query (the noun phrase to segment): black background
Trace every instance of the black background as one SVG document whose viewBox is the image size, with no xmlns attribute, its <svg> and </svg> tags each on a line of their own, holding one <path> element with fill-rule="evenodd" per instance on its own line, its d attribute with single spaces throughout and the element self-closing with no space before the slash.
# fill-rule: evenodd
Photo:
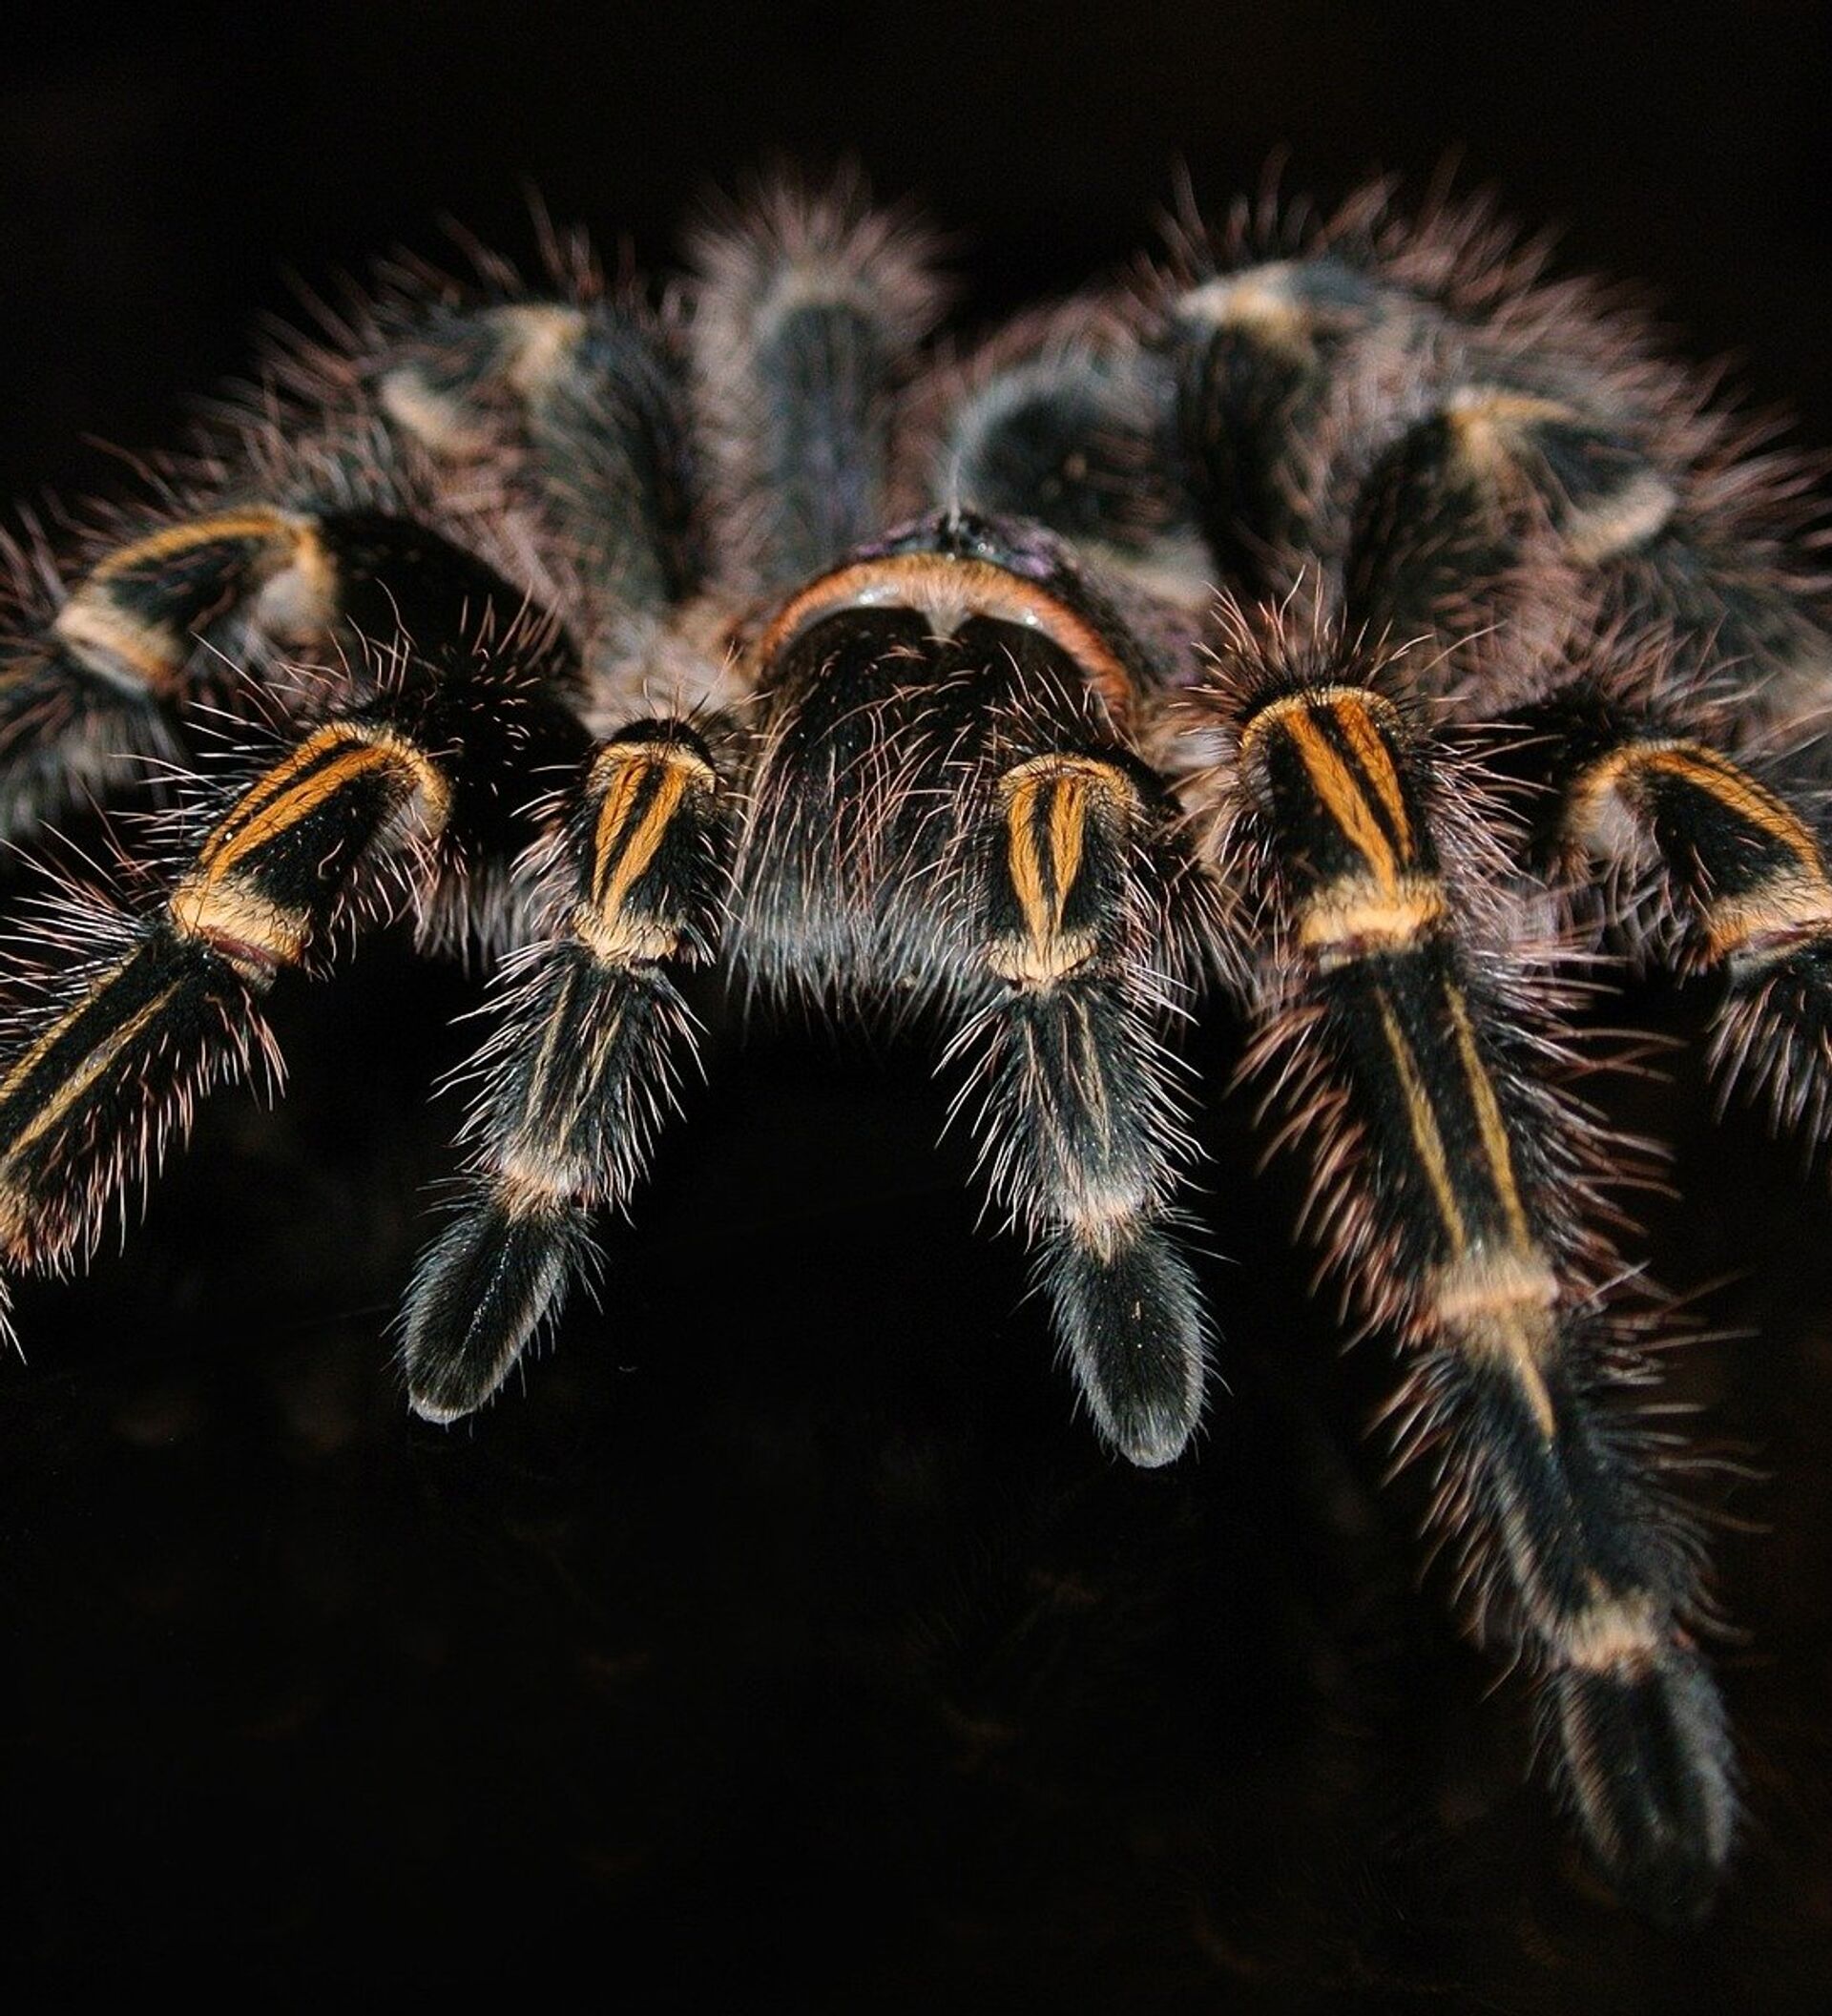
<svg viewBox="0 0 1832 2016">
<path fill-rule="evenodd" d="M 0 1367 L 1 1966 L 50 1987 L 132 1979 L 494 1987 L 586 1964 L 593 1994 L 664 2007 L 719 1988 L 733 2006 L 979 2006 L 1591 2008 L 1816 2007 L 1832 1948 L 1827 1698 L 1832 1396 L 1825 1195 L 1740 1112 L 1714 1127 L 1695 1047 L 1595 1091 L 1615 1116 L 1674 1142 L 1674 1198 L 1640 1199 L 1653 1263 L 1713 1333 L 1671 1367 L 1702 1443 L 1756 1473 L 1698 1486 L 1732 1523 L 1716 1540 L 1751 1820 L 1714 1923 L 1679 1936 L 1635 1922 L 1595 1891 L 1523 1765 L 1526 1704 L 1453 1634 L 1442 1575 L 1418 1578 L 1416 1486 L 1379 1492 L 1380 1347 L 1343 1360 L 1288 1240 L 1292 1174 L 1254 1180 L 1248 1099 L 1224 1093 L 1235 1031 L 1205 1026 L 1207 1283 L 1226 1341 L 1200 1457 L 1151 1477 L 1114 1465 L 1078 1423 L 1013 1243 L 984 1237 L 923 1054 L 739 1022 L 707 991 L 710 1069 L 629 1228 L 612 1228 L 604 1311 L 577 1308 L 518 1398 L 449 1435 L 408 1423 L 385 1333 L 458 1108 L 425 1091 L 464 1051 L 477 984 L 383 944 L 338 984 L 276 1001 L 295 1097 L 276 1114 L 220 1099 L 126 1245 L 78 1286 L 19 1290 L 28 1361 Z M 766 157 L 863 159 L 883 196 L 920 196 L 951 234 L 973 314 L 1076 283 L 1146 244 L 1180 163 L 1207 203 L 1257 186 L 1282 149 L 1285 186 L 1335 197 L 1372 169 L 1495 184 L 1523 221 L 1561 225 L 1566 264 L 1640 279 L 1700 360 L 1735 353 L 1733 380 L 1832 447 L 1826 21 L 1801 0 L 1720 7 L 1706 27 L 1608 9 L 1107 8 L 1057 3 L 923 12 L 449 5 L 77 19 L 13 43 L 0 86 L 0 346 L 7 398 L 0 489 L 26 500 L 110 487 L 115 447 L 174 440 L 192 396 L 247 363 L 256 320 L 400 240 L 436 255 L 442 215 L 525 250 L 529 190 L 656 266 L 693 199 Z M 1650 982 L 1606 1015 L 1696 1040 L 1710 1000 Z"/>
</svg>

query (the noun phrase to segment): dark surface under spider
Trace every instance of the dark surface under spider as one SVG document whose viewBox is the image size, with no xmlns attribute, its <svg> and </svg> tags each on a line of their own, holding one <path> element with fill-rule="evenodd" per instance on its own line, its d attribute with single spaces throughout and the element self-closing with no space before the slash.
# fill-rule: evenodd
<svg viewBox="0 0 1832 2016">
<path fill-rule="evenodd" d="M 418 273 L 272 362 L 272 383 L 144 512 L 122 512 L 63 551 L 20 551 L 0 689 L 8 828 L 27 835 L 85 791 L 119 796 L 127 755 L 187 756 L 204 703 L 248 720 L 232 777 L 205 764 L 138 862 L 148 888 L 125 904 L 69 879 L 44 908 L 0 1082 L 0 1230 L 15 1265 L 64 1267 L 82 1257 L 209 1085 L 275 1065 L 259 1001 L 286 968 L 316 966 L 353 926 L 409 913 L 429 946 L 474 942 L 502 956 L 492 1029 L 476 1054 L 462 1193 L 409 1292 L 403 1356 L 414 1408 L 448 1422 L 485 1403 L 592 1260 L 593 1217 L 631 1203 L 695 1041 L 681 972 L 716 962 L 744 988 L 935 1026 L 992 1195 L 1025 1238 L 1093 1424 L 1135 1464 L 1169 1464 L 1197 1431 L 1211 1346 L 1184 1239 L 1192 1091 L 1176 1053 L 1182 1025 L 1210 992 L 1244 1011 L 1272 1133 L 1311 1159 L 1307 1227 L 1354 1316 L 1397 1344 L 1394 1444 L 1434 1477 L 1433 1538 L 1455 1557 L 1470 1629 L 1530 1668 L 1554 1781 L 1611 1883 L 1658 1918 L 1707 1907 L 1737 1831 L 1731 1742 L 1697 1633 L 1708 1619 L 1697 1543 L 1663 1482 L 1675 1456 L 1624 1412 L 1663 1317 L 1623 1291 L 1608 1191 L 1624 1153 L 1573 1100 L 1560 1026 L 1584 939 L 1722 975 L 1714 1058 L 1811 1140 L 1825 1121 L 1832 884 L 1809 821 L 1775 784 L 1810 756 L 1826 640 L 1797 563 L 1793 484 L 1578 286 L 1551 283 L 1476 212 L 1405 225 L 1368 197 L 1300 243 L 1261 218 L 1186 238 L 1145 285 L 1019 323 L 955 366 L 922 361 L 938 299 L 921 237 L 853 199 L 778 192 L 701 236 L 693 279 L 658 303 L 604 287 L 581 246 L 555 245 L 543 290 L 490 267 L 468 289 Z"/>
</svg>

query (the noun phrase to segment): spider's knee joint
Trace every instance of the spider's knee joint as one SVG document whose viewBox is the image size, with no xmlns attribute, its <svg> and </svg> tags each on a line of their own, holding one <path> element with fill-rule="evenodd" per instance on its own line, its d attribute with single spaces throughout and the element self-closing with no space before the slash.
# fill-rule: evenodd
<svg viewBox="0 0 1832 2016">
<path fill-rule="evenodd" d="M 620 967 L 664 960 L 680 953 L 711 905 L 710 883 L 718 832 L 718 780 L 710 759 L 693 740 L 643 738 L 615 739 L 598 752 L 586 779 L 580 809 L 579 871 L 570 930 L 602 966 Z"/>
<path fill-rule="evenodd" d="M 1437 877 L 1405 873 L 1390 876 L 1344 874 L 1311 893 L 1303 902 L 1297 920 L 1299 942 L 1325 971 L 1360 959 L 1412 950 L 1426 942 L 1446 921 L 1448 906 L 1443 883 Z"/>
<path fill-rule="evenodd" d="M 311 938 L 312 921 L 310 911 L 275 903 L 238 880 L 219 881 L 196 872 L 181 883 L 169 901 L 168 913 L 175 928 L 184 937 L 199 941 L 230 964 L 252 986 L 264 992 L 282 968 L 297 966 L 304 957 Z"/>
<path fill-rule="evenodd" d="M 197 651 L 197 634 L 231 604 L 245 604 L 256 629 L 299 635 L 323 627 L 337 605 L 337 570 L 310 516 L 258 507 L 181 521 L 117 548 L 101 558 L 73 591 L 50 627 L 57 642 L 87 674 L 132 695 L 168 696 L 180 686 Z"/>
<path fill-rule="evenodd" d="M 1564 828 L 1569 845 L 1599 859 L 1633 859 L 1650 841 L 1680 867 L 1685 894 L 1696 915 L 1702 953 L 1711 965 L 1727 965 L 1738 980 L 1759 972 L 1832 928 L 1832 884 L 1819 842 L 1799 814 L 1732 761 L 1698 742 L 1651 737 L 1620 744 L 1591 759 L 1568 786 Z"/>
<path fill-rule="evenodd" d="M 478 311 L 440 344 L 428 344 L 426 355 L 406 358 L 384 370 L 377 383 L 377 400 L 388 421 L 432 454 L 443 459 L 460 459 L 485 452 L 491 445 L 487 401 L 497 386 L 525 402 L 535 403 L 574 371 L 591 324 L 584 309 L 552 301 L 509 303 Z"/>
<path fill-rule="evenodd" d="M 1549 1259 L 1537 1246 L 1522 1243 L 1497 1250 L 1473 1249 L 1436 1271 L 1428 1290 L 1430 1322 L 1448 1346 L 1471 1363 L 1494 1369 L 1516 1386 L 1540 1435 L 1549 1442 L 1557 1432 L 1557 1419 L 1548 1381 L 1559 1347 L 1559 1282 Z"/>
<path fill-rule="evenodd" d="M 1143 809 L 1138 788 L 1119 766 L 1097 758 L 1052 753 L 1007 770 L 997 784 L 1004 822 L 991 884 L 988 965 L 996 976 L 1023 989 L 1047 988 L 1089 965 L 1103 951 L 1124 904 L 1129 836 Z"/>
</svg>

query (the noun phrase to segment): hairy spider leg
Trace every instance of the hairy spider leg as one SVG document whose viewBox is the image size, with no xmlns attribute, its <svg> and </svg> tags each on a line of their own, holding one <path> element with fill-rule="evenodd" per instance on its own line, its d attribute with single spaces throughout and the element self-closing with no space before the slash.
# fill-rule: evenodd
<svg viewBox="0 0 1832 2016">
<path fill-rule="evenodd" d="M 1190 1267 L 1165 1231 L 1187 1143 L 1165 1030 L 1192 969 L 1193 878 L 1169 831 L 1173 807 L 1117 731 L 1148 676 L 1140 647 L 1083 588 L 1043 532 L 950 512 L 853 559 L 791 600 L 771 631 L 765 695 L 772 708 L 738 868 L 737 955 L 749 978 L 776 990 L 804 987 L 875 1007 L 938 1002 L 954 1030 L 949 1054 L 972 1065 L 963 1094 L 993 1189 L 1035 1250 L 1059 1333 L 1100 1432 L 1136 1463 L 1165 1463 L 1187 1444 L 1200 1413 L 1205 1325 Z"/>
<path fill-rule="evenodd" d="M 590 1264 L 592 1213 L 625 1207 L 646 1168 L 655 1135 L 673 1102 L 681 1059 L 693 1054 L 693 1026 L 670 969 L 713 957 L 722 922 L 731 809 L 707 746 L 679 721 L 635 723 L 598 747 L 566 800 L 564 828 L 550 871 L 552 915 L 545 933 L 507 965 L 499 1025 L 468 1068 L 482 1088 L 465 1132 L 472 1146 L 464 1195 L 452 1220 L 423 1257 L 406 1302 L 403 1357 L 414 1409 L 427 1419 L 447 1423 L 482 1405 L 498 1389 L 536 1331 L 558 1315 L 570 1278 Z"/>
<path fill-rule="evenodd" d="M 532 875 L 543 889 L 531 934 L 496 978 L 496 1026 L 467 1070 L 480 1089 L 462 1136 L 471 1147 L 455 1214 L 421 1259 L 404 1309 L 403 1362 L 413 1406 L 426 1419 L 448 1424 L 488 1402 L 543 1324 L 556 1319 L 572 1278 L 592 1266 L 593 1210 L 628 1204 L 693 1039 L 671 967 L 713 956 L 719 929 L 728 804 L 701 738 L 679 719 L 633 722 L 593 749 L 561 792 L 558 834 Z M 692 514 L 690 430 L 679 361 L 635 308 L 596 301 L 503 303 L 431 316 L 384 354 L 378 396 L 392 419 L 443 457 L 489 451 L 497 405 L 510 401 L 525 460 L 520 474 L 580 579 L 613 663 L 598 700 L 616 706 L 628 659 L 646 669 L 657 636 L 702 581 Z"/>
<path fill-rule="evenodd" d="M 1506 718 L 1521 737 L 1512 758 L 1530 791 L 1535 860 L 1565 879 L 1574 898 L 1602 881 L 1605 910 L 1617 935 L 1641 958 L 1676 957 L 1681 967 L 1721 974 L 1725 988 L 1715 1017 L 1709 1059 L 1721 1085 L 1764 1098 L 1778 1131 L 1799 1131 L 1810 1145 L 1822 1143 L 1832 1112 L 1832 879 L 1822 844 L 1806 815 L 1738 762 L 1686 732 L 1664 712 L 1622 694 L 1622 680 L 1585 678 Z"/>
<path fill-rule="evenodd" d="M 1823 732 L 1832 641 L 1812 601 L 1818 579 L 1801 558 L 1810 474 L 1800 458 L 1763 451 L 1760 430 L 1708 412 L 1696 384 L 1652 357 L 1640 327 L 1566 286 L 1538 286 L 1531 254 L 1450 218 L 1394 252 L 1353 217 L 1288 259 L 1254 260 L 1167 291 L 1159 314 L 1170 438 L 1196 518 L 1231 580 L 1246 593 L 1277 599 L 1323 556 L 1345 627 L 1388 625 L 1395 640 L 1431 635 L 1446 654 L 1436 687 L 1531 664 L 1532 654 L 1485 648 L 1499 620 L 1555 647 L 1582 618 L 1605 634 L 1661 627 L 1674 638 L 1666 681 L 1676 694 L 1733 702 L 1725 726 L 1745 744 L 1764 735 Z"/>
<path fill-rule="evenodd" d="M 1409 1378 L 1393 1412 L 1402 1453 L 1433 1457 L 1441 1483 L 1432 1521 L 1465 1555 L 1478 1630 L 1524 1652 L 1539 1678 L 1556 1773 L 1599 1860 L 1619 1887 L 1649 1910 L 1688 1917 L 1707 1901 L 1730 1846 L 1735 1812 L 1730 1754 L 1718 1692 L 1685 1625 L 1696 1606 L 1693 1547 L 1604 1396 L 1637 1371 L 1598 1304 L 1598 1253 L 1587 1249 L 1572 1210 L 1589 1175 L 1579 1122 L 1548 1086 L 1530 1036 L 1532 1010 L 1501 984 L 1507 957 L 1469 923 L 1470 896 L 1447 864 L 1461 858 L 1425 745 L 1375 686 L 1383 669 L 1320 638 L 1312 652 L 1241 633 L 1212 706 L 1238 722 L 1238 780 L 1214 812 L 1224 875 L 1262 896 L 1253 928 L 1270 940 L 1262 1027 L 1248 1067 L 1277 1079 L 1289 1137 L 1306 1137 L 1317 1174 L 1309 1216 L 1328 1259 L 1369 1317 L 1406 1341 Z"/>
<path fill-rule="evenodd" d="M 213 1084 L 244 1076 L 260 1057 L 277 1084 L 280 1061 L 257 1005 L 282 970 L 316 965 L 344 926 L 395 912 L 404 893 L 463 915 L 478 886 L 491 894 L 488 864 L 529 841 L 522 765 L 575 756 L 586 740 L 563 697 L 577 671 L 574 651 L 553 623 L 527 613 L 518 590 L 445 548 L 439 564 L 466 592 L 444 610 L 446 640 L 388 655 L 368 693 L 307 726 L 250 781 L 217 795 L 188 865 L 156 909 L 138 916 L 66 902 L 62 939 L 49 946 L 38 998 L 16 1019 L 0 1073 L 0 1235 L 14 1264 L 59 1267 L 93 1246 L 111 1202 L 129 1182 L 149 1180 L 174 1133 L 183 1134 L 197 1098 Z"/>
<path fill-rule="evenodd" d="M 1337 427 L 1343 382 L 1356 369 L 1372 376 L 1375 358 L 1390 371 L 1429 343 L 1439 321 L 1420 302 L 1397 311 L 1393 291 L 1339 256 L 1267 261 L 1238 271 L 1217 270 L 1206 254 L 1195 283 L 1166 293 L 1155 336 L 1163 369 L 1161 461 L 1176 471 L 1194 522 L 1225 579 L 1247 596 L 1276 597 L 1292 588 L 1287 556 L 1317 551 L 1319 446 Z"/>
<path fill-rule="evenodd" d="M 720 940 L 736 800 L 711 743 L 741 764 L 744 738 L 731 721 L 701 722 L 644 714 L 599 746 L 567 798 L 564 833 L 548 864 L 549 916 L 539 935 L 509 966 L 498 1026 L 470 1067 L 481 1090 L 465 1131 L 472 1148 L 458 1213 L 424 1257 L 406 1305 L 404 1359 L 414 1406 L 426 1418 L 448 1423 L 485 1403 L 590 1261 L 593 1213 L 629 1204 L 695 1037 L 672 970 L 714 956 Z M 720 516 L 736 529 L 726 590 L 757 595 L 822 571 L 883 526 L 888 477 L 889 393 L 933 304 L 916 241 L 843 195 L 827 201 L 781 191 L 756 215 L 702 231 L 688 373 L 704 425 L 702 459 Z M 697 572 L 683 564 L 690 422 L 684 384 L 607 311 L 500 306 L 439 327 L 383 379 L 385 405 L 454 446 L 485 440 L 490 397 L 506 384 L 519 401 L 544 506 L 568 530 L 593 599 L 612 613 L 606 685 L 635 701 L 652 663 L 693 672 L 691 655 L 661 659 L 654 634 L 690 620 Z M 689 714 L 720 672 L 710 663 L 685 698 Z"/>
<path fill-rule="evenodd" d="M 1509 710 L 1488 736 L 1523 797 L 1536 867 L 1582 886 L 1601 870 L 1616 895 L 1600 908 L 1643 956 L 1678 941 L 1688 964 L 1727 977 L 1712 1046 L 1713 1066 L 1726 1086 L 1740 1078 L 1766 1096 L 1777 1124 L 1822 1138 L 1832 1089 L 1832 878 L 1808 818 L 1695 732 L 1699 719 L 1726 724 L 1749 741 L 1775 708 L 1795 709 L 1815 680 L 1824 705 L 1823 637 L 1747 559 L 1738 564 L 1715 527 L 1689 513 L 1682 489 L 1624 437 L 1566 402 L 1486 388 L 1461 390 L 1390 444 L 1370 465 L 1354 515 L 1347 575 L 1347 616 L 1399 637 L 1424 631 L 1443 637 L 1469 608 L 1473 582 L 1512 579 L 1549 602 L 1575 583 L 1590 595 L 1592 634 L 1568 634 L 1555 657 L 1560 685 L 1547 697 Z M 1656 620 L 1629 628 L 1631 608 Z"/>
<path fill-rule="evenodd" d="M 270 717 L 302 698 L 272 684 L 281 661 L 310 659 L 317 694 L 349 690 L 344 662 L 401 634 L 437 634 L 468 588 L 461 576 L 475 564 L 445 536 L 406 464 L 381 429 L 347 413 L 281 431 L 272 416 L 237 406 L 204 449 L 159 478 L 160 501 L 151 511 L 116 511 L 62 555 L 40 534 L 5 542 L 9 570 L 0 620 L 0 830 L 14 836 L 88 796 L 110 801 L 134 785 L 160 790 L 157 767 L 187 750 L 186 714 L 204 700 L 233 714 Z"/>
<path fill-rule="evenodd" d="M 1372 1320 L 1407 1340 L 1412 1370 L 1394 1413 L 1403 1453 L 1435 1452 L 1442 1483 L 1433 1523 L 1464 1544 L 1478 1629 L 1494 1625 L 1535 1669 L 1556 1777 L 1611 1879 L 1651 1911 L 1690 1916 L 1710 1898 L 1735 1832 L 1733 1769 L 1718 1694 L 1686 1627 L 1697 1613 L 1695 1546 L 1605 1397 L 1641 1373 L 1599 1302 L 1608 1256 L 1581 1235 L 1576 1204 L 1594 1200 L 1596 1162 L 1576 1118 L 1546 1081 L 1544 1014 L 1508 979 L 1508 926 L 1483 887 L 1496 866 L 1436 775 L 1430 750 L 1383 689 L 1452 684 L 1460 669 L 1450 657 L 1413 675 L 1342 636 L 1447 641 L 1499 624 L 1476 663 L 1503 680 L 1536 663 L 1532 608 L 1657 530 L 1671 513 L 1644 467 L 1581 411 L 1523 386 L 1459 380 L 1468 351 L 1447 316 L 1348 264 L 1328 259 L 1269 265 L 1211 280 L 1172 304 L 1164 349 L 1193 506 L 1223 557 L 1250 556 L 1260 585 L 1298 585 L 1287 541 L 1336 556 L 1336 572 L 1308 597 L 1328 618 L 1285 612 L 1224 626 L 1221 668 L 1196 706 L 1196 727 L 1232 726 L 1235 761 L 1214 773 L 1213 842 L 1225 883 L 1242 893 L 1243 929 L 1271 941 L 1253 1068 L 1277 1074 L 1290 1138 L 1307 1138 L 1316 1174 L 1309 1216 L 1328 1257 Z"/>
<path fill-rule="evenodd" d="M 724 526 L 728 585 L 741 592 L 785 592 L 823 572 L 843 554 L 881 534 L 890 519 L 893 399 L 912 376 L 915 348 L 936 318 L 942 300 L 927 236 L 906 218 L 870 209 L 860 187 L 843 177 L 824 196 L 779 185 L 765 188 L 740 212 L 722 212 L 697 234 L 692 248 L 697 278 L 690 332 L 694 386 L 707 447 L 709 486 Z"/>
</svg>

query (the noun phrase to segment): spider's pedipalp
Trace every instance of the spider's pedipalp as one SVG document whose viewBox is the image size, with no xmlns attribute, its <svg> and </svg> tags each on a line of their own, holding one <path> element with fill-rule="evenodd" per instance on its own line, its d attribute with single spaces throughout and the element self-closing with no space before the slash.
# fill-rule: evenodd
<svg viewBox="0 0 1832 2016">
<path fill-rule="evenodd" d="M 669 968 L 712 957 L 721 921 L 731 813 L 707 747 L 679 721 L 635 723 L 597 748 L 569 796 L 563 835 L 554 845 L 546 932 L 514 960 L 504 1017 L 470 1069 L 482 1090 L 465 1133 L 473 1143 L 466 1194 L 452 1221 L 424 1257 L 406 1307 L 403 1357 L 415 1411 L 443 1423 L 477 1409 L 497 1390 L 536 1331 L 556 1315 L 571 1277 L 590 1258 L 590 1214 L 626 1205 L 646 1166 L 650 1146 L 672 1099 L 683 1057 L 692 1057 L 692 1025 Z"/>
<path fill-rule="evenodd" d="M 1688 1915 L 1709 1892 L 1729 1847 L 1736 1802 L 1716 1691 L 1682 1622 L 1695 1605 L 1692 1558 L 1663 1494 L 1644 1477 L 1603 1403 L 1627 1362 L 1597 1303 L 1604 1254 L 1576 1225 L 1572 1203 L 1594 1179 L 1594 1155 L 1518 1029 L 1522 1004 L 1506 998 L 1467 883 L 1471 853 L 1433 780 L 1428 749 L 1379 688 L 1384 670 L 1318 637 L 1309 653 L 1241 626 L 1230 636 L 1222 681 L 1195 702 L 1238 723 L 1236 767 L 1210 806 L 1230 885 L 1260 893 L 1251 928 L 1266 946 L 1266 1026 L 1248 1062 L 1262 1071 L 1278 1063 L 1297 1132 L 1311 1135 L 1319 1180 L 1311 1214 L 1329 1263 L 1373 1320 L 1398 1330 L 1411 1351 L 1407 1390 L 1396 1412 L 1403 1452 L 1435 1455 L 1443 1481 L 1435 1516 L 1468 1557 L 1479 1626 L 1522 1648 L 1543 1680 L 1561 1780 L 1613 1880 L 1653 1910 Z"/>
</svg>

